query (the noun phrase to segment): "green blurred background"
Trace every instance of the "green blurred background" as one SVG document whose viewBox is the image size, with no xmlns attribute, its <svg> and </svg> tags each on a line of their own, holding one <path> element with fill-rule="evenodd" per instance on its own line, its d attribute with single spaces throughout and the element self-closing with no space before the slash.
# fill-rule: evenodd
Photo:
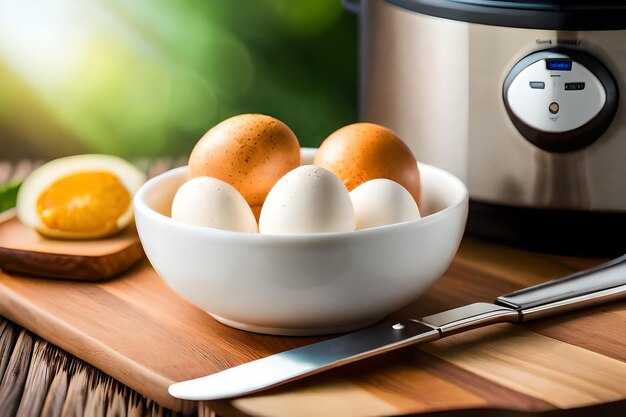
<svg viewBox="0 0 626 417">
<path fill-rule="evenodd" d="M 356 119 L 357 60 L 356 51 L 357 32 L 355 16 L 341 10 L 341 0 L 107 0 L 0 0 L 0 160 L 43 159 L 85 152 L 111 153 L 129 158 L 187 155 L 197 140 L 214 124 L 234 114 L 253 112 L 269 114 L 282 120 L 293 129 L 303 146 L 317 145 L 332 131 Z"/>
</svg>

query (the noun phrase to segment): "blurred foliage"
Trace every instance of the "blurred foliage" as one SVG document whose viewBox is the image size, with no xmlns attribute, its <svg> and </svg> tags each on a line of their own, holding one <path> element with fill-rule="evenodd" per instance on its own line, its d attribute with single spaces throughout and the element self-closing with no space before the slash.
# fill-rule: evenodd
<svg viewBox="0 0 626 417">
<path fill-rule="evenodd" d="M 87 152 L 111 153 L 130 158 L 142 156 L 186 155 L 206 130 L 221 120 L 239 113 L 256 112 L 273 115 L 288 124 L 295 132 L 303 146 L 317 145 L 332 131 L 356 119 L 357 58 L 356 53 L 356 18 L 342 11 L 340 0 L 190 0 L 186 1 L 162 0 L 86 0 L 79 2 L 68 0 L 0 0 L 0 159 L 29 156 L 46 159 L 70 153 Z"/>
<path fill-rule="evenodd" d="M 0 213 L 8 209 L 15 207 L 18 192 L 21 182 L 13 181 L 6 184 L 0 184 Z"/>
</svg>

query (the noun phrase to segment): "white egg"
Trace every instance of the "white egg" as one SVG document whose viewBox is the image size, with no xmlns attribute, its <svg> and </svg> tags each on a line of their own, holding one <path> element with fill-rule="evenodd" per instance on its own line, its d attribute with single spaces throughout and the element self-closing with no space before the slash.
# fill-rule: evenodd
<svg viewBox="0 0 626 417">
<path fill-rule="evenodd" d="M 175 220 L 185 223 L 233 231 L 256 233 L 258 229 L 255 217 L 249 205 L 240 193 L 231 185 L 223 181 L 210 177 L 196 177 L 183 184 L 175 194 L 172 204 L 171 217 Z"/>
<path fill-rule="evenodd" d="M 293 234 L 355 231 L 355 217 L 348 191 L 343 183 L 331 172 L 318 166 L 304 165 L 289 172 L 278 181 L 269 192 L 262 208 L 259 224 L 260 233 L 271 234 Z"/>
<path fill-rule="evenodd" d="M 389 179 L 375 179 L 366 182 L 353 189 L 350 194 L 356 216 L 357 229 L 365 229 L 420 219 L 420 213 L 417 205 L 411 194 L 401 185 Z"/>
</svg>

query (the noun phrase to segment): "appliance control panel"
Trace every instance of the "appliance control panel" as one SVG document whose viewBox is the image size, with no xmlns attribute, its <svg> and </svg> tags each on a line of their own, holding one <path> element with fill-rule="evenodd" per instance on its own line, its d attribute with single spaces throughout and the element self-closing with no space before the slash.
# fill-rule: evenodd
<svg viewBox="0 0 626 417">
<path fill-rule="evenodd" d="M 587 123 L 600 112 L 606 101 L 606 95 L 603 85 L 593 73 L 581 64 L 571 60 L 566 55 L 558 58 L 542 59 L 523 69 L 513 80 L 507 91 L 507 101 L 511 110 L 517 117 L 528 125 L 536 129 L 548 132 L 563 132 L 575 129 Z"/>
<path fill-rule="evenodd" d="M 592 143 L 601 136 L 613 119 L 617 106 L 618 91 L 615 81 L 604 65 L 590 55 L 582 51 L 559 48 L 535 52 L 520 60 L 510 71 L 504 82 L 503 99 L 509 116 L 520 133 L 532 143 L 542 149 L 553 152 L 566 152 L 580 149 Z"/>
</svg>

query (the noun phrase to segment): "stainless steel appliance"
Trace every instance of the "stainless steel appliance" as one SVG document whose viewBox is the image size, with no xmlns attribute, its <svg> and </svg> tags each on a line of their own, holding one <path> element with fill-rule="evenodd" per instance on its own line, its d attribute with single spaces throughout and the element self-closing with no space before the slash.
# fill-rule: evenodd
<svg viewBox="0 0 626 417">
<path fill-rule="evenodd" d="M 626 112 L 619 94 L 626 90 L 626 2 L 459 0 L 363 0 L 344 3 L 360 14 L 361 87 L 360 118 L 390 127 L 409 143 L 418 160 L 441 167 L 456 174 L 468 185 L 471 200 L 468 232 L 538 249 L 571 254 L 606 255 L 626 252 Z"/>
</svg>

